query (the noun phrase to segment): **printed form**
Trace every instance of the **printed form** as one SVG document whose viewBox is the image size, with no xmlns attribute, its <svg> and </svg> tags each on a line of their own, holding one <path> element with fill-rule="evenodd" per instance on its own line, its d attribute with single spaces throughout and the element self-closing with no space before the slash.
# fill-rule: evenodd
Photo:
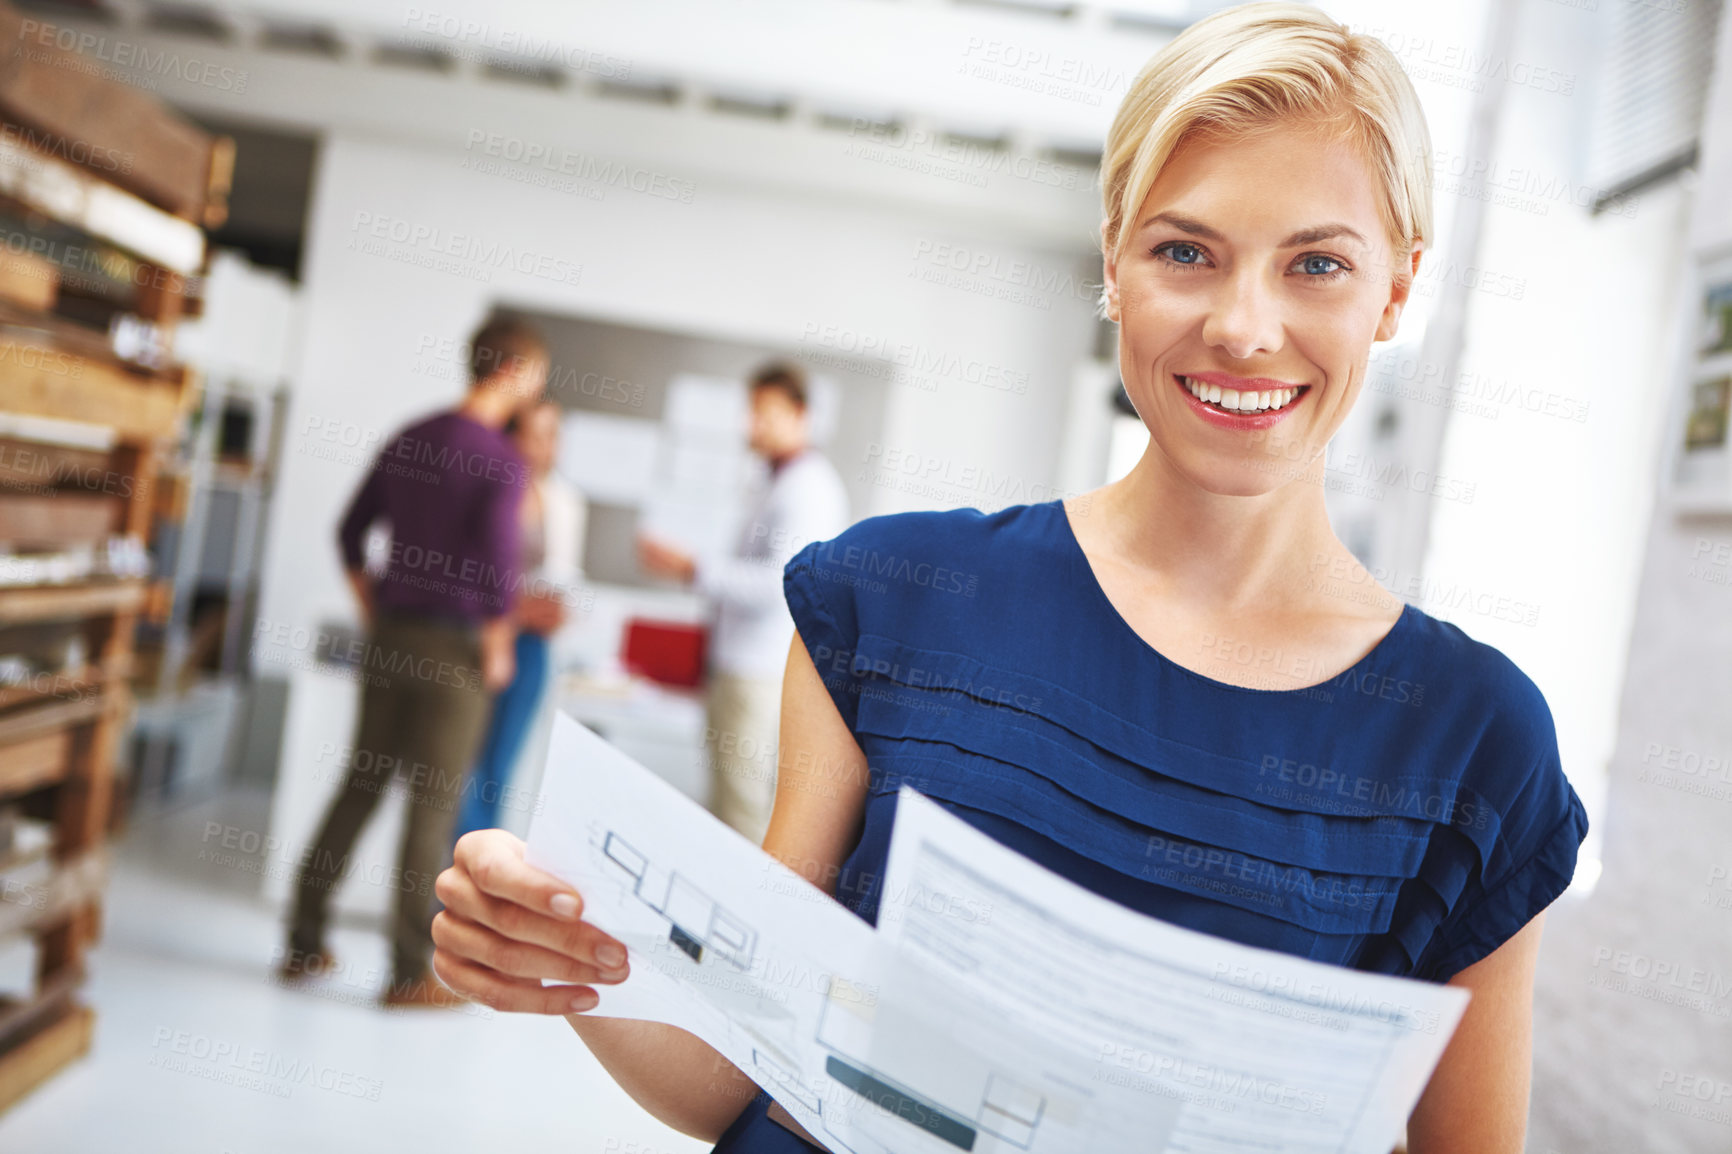
<svg viewBox="0 0 1732 1154">
<path fill-rule="evenodd" d="M 1325 965 L 1175 927 L 1100 898 L 1001 845 L 910 789 L 900 793 L 876 930 L 588 729 L 562 714 L 556 721 L 527 860 L 573 884 L 585 897 L 585 918 L 625 943 L 633 975 L 617 986 L 601 986 L 597 1015 L 661 1021 L 695 1033 L 769 1093 L 812 1136 L 833 1151 L 861 1154 L 1146 1151 L 1152 1154 L 1389 1154 L 1466 1006 L 1466 990 Z"/>
</svg>

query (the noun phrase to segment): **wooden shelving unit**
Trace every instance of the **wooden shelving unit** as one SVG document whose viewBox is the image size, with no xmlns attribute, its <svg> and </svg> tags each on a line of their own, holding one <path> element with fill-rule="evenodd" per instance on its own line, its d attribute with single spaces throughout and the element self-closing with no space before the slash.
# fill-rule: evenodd
<svg viewBox="0 0 1732 1154">
<path fill-rule="evenodd" d="M 90 1048 L 95 1014 L 78 1000 L 86 953 L 97 939 L 119 751 L 133 710 L 134 634 L 140 620 L 164 619 L 172 609 L 172 586 L 148 575 L 148 541 L 158 520 L 176 510 L 157 490 L 158 469 L 200 392 L 198 375 L 171 362 L 174 326 L 198 309 L 197 292 L 207 257 L 204 229 L 221 223 L 233 157 L 230 142 L 211 136 L 140 90 L 101 77 L 46 36 L 28 33 L 18 12 L 0 1 L 0 382 L 0 814 L 49 825 L 47 851 L 24 856 L 0 839 L 0 944 L 32 948 L 36 961 L 33 988 L 0 995 L 0 1111 Z M 8 871 L 25 868 L 31 881 L 13 884 Z"/>
</svg>

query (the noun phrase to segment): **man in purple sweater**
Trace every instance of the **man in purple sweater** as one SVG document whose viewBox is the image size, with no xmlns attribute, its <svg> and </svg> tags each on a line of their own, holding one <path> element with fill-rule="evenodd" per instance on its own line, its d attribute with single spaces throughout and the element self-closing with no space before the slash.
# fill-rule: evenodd
<svg viewBox="0 0 1732 1154">
<path fill-rule="evenodd" d="M 532 326 L 499 318 L 485 324 L 470 342 L 470 390 L 460 405 L 407 426 L 387 441 L 343 517 L 339 533 L 343 562 L 369 631 L 358 733 L 343 784 L 329 807 L 310 854 L 303 856 L 282 975 L 288 979 L 324 971 L 332 963 L 324 941 L 330 893 L 354 868 L 349 855 L 393 775 L 409 786 L 410 807 L 399 859 L 392 938 L 392 980 L 384 998 L 388 1005 L 442 1004 L 450 997 L 430 974 L 433 878 L 449 861 L 449 841 L 462 786 L 486 726 L 492 696 L 513 679 L 513 610 L 519 579 L 519 502 L 531 478 L 526 464 L 502 429 L 512 414 L 541 393 L 548 371 L 547 347 Z M 365 536 L 376 523 L 388 526 L 392 542 L 388 562 L 376 581 L 363 570 Z"/>
</svg>

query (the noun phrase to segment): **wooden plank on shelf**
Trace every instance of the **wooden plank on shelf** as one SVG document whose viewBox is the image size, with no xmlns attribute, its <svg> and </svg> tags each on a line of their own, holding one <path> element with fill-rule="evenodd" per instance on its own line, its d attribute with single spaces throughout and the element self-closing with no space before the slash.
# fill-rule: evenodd
<svg viewBox="0 0 1732 1154">
<path fill-rule="evenodd" d="M 99 693 L 106 677 L 98 667 L 88 666 L 83 670 L 73 674 L 59 673 L 43 673 L 35 675 L 29 682 L 18 684 L 0 684 L 0 710 L 53 698 L 73 696 L 82 697 Z"/>
<path fill-rule="evenodd" d="M 0 42 L 11 48 L 0 52 L 0 113 L 52 136 L 54 152 L 186 219 L 200 220 L 210 195 L 217 140 L 151 94 L 94 70 L 89 60 L 60 45 L 74 32 L 0 3 Z"/>
<path fill-rule="evenodd" d="M 55 732 L 43 733 L 0 746 L 0 799 L 12 797 L 63 780 L 70 766 L 72 743 L 70 730 L 62 729 Z"/>
<path fill-rule="evenodd" d="M 194 274 L 203 263 L 206 237 L 196 224 L 173 215 L 69 163 L 31 147 L 25 140 L 0 133 L 0 193 L 65 224 L 103 239 L 151 263 L 181 274 Z"/>
<path fill-rule="evenodd" d="M 77 585 L 0 589 L 0 625 L 18 622 L 79 619 L 120 612 L 134 612 L 144 603 L 146 588 L 145 581 L 138 579 L 89 582 Z"/>
<path fill-rule="evenodd" d="M 30 253 L 5 251 L 0 253 L 0 299 L 30 309 L 46 312 L 52 309 L 58 297 L 59 281 L 58 269 L 55 263 Z"/>
<path fill-rule="evenodd" d="M 105 695 L 48 701 L 0 713 L 0 747 L 57 730 L 97 719 L 109 708 L 110 703 Z"/>
<path fill-rule="evenodd" d="M 87 1007 L 76 1005 L 0 1055 L 0 1112 L 8 1109 L 47 1079 L 89 1050 L 93 1033 L 94 1012 Z"/>
<path fill-rule="evenodd" d="M 40 341 L 69 354 L 101 361 L 114 358 L 113 339 L 105 329 L 54 314 L 40 312 L 0 299 L 0 330 L 9 329 L 23 330 L 24 339 Z M 178 281 L 184 279 L 175 274 L 163 274 Z"/>
<path fill-rule="evenodd" d="M 100 543 L 119 528 L 124 512 L 123 501 L 114 497 L 81 494 L 17 495 L 0 492 L 0 542 L 22 552 L 51 552 L 81 545 Z"/>
<path fill-rule="evenodd" d="M 150 443 L 124 442 L 110 449 L 87 448 L 8 436 L 0 431 L 0 498 L 21 494 L 60 497 L 104 496 L 121 507 L 111 532 L 148 536 L 151 516 L 160 497 L 152 493 L 150 471 L 159 456 Z"/>
<path fill-rule="evenodd" d="M 38 491 L 69 485 L 82 487 L 106 487 L 109 459 L 109 451 L 23 440 L 0 435 L 0 485 Z"/>
<path fill-rule="evenodd" d="M 193 374 L 183 371 L 178 378 L 152 377 L 135 373 L 112 363 L 74 355 L 59 349 L 0 336 L 0 410 L 112 427 L 122 437 L 152 439 L 173 436 L 197 380 Z"/>
<path fill-rule="evenodd" d="M 47 417 L 0 410 L 0 436 L 39 445 L 51 445 L 107 453 L 120 443 L 110 428 L 85 422 L 63 420 Z"/>
</svg>

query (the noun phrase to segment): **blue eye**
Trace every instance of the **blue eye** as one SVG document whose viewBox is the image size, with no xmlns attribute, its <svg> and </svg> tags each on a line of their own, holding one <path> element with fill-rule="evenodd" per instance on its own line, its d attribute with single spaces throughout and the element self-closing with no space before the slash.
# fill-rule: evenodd
<svg viewBox="0 0 1732 1154">
<path fill-rule="evenodd" d="M 1300 259 L 1300 263 L 1310 279 L 1321 280 L 1333 280 L 1349 271 L 1343 263 L 1335 258 L 1321 254 L 1308 254 Z M 1330 268 L 1317 268 L 1315 262 L 1323 262 L 1336 267 Z"/>
<path fill-rule="evenodd" d="M 1179 268 L 1193 268 L 1202 267 L 1203 250 L 1195 244 L 1189 242 L 1177 241 L 1158 245 L 1150 250 L 1152 255 L 1165 264 Z M 1177 258 L 1168 254 L 1168 249 L 1178 254 Z"/>
</svg>

